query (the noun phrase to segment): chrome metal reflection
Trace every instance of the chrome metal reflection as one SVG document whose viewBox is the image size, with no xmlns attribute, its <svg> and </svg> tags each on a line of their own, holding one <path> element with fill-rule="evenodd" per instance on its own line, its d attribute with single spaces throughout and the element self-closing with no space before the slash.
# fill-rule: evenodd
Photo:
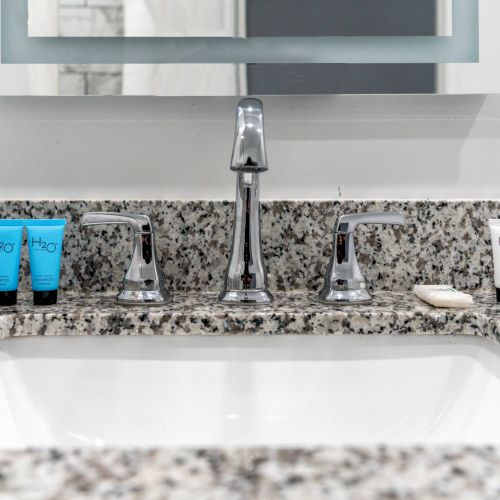
<svg viewBox="0 0 500 500">
<path fill-rule="evenodd" d="M 372 298 L 366 288 L 366 282 L 358 263 L 355 249 L 354 234 L 357 224 L 380 224 L 405 225 L 405 217 L 400 213 L 382 213 L 373 212 L 369 213 L 353 214 L 340 216 L 335 224 L 334 233 L 333 251 L 325 278 L 323 287 L 318 295 L 318 299 L 322 302 L 330 304 L 340 304 L 369 303 Z"/>
<path fill-rule="evenodd" d="M 81 222 L 81 227 L 115 224 L 127 224 L 132 228 L 134 235 L 134 249 L 131 261 L 123 282 L 123 287 L 117 298 L 118 303 L 127 305 L 142 304 L 159 305 L 168 302 L 170 297 L 165 288 L 163 274 L 158 264 L 154 230 L 149 217 L 145 215 L 101 212 L 92 212 L 84 215 Z"/>
<path fill-rule="evenodd" d="M 259 179 L 259 174 L 268 170 L 264 138 L 263 107 L 262 103 L 259 99 L 248 98 L 241 101 L 238 106 L 235 139 L 231 163 L 231 170 L 237 172 L 237 181 L 235 215 L 232 245 L 229 264 L 226 272 L 224 289 L 218 298 L 222 303 L 231 304 L 269 304 L 273 299 L 268 289 L 268 281 L 263 259 L 261 237 Z"/>
</svg>

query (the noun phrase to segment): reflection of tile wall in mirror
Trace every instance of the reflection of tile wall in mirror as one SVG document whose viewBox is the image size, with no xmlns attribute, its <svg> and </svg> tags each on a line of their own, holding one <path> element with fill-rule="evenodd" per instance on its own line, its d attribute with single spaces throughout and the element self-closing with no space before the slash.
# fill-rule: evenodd
<svg viewBox="0 0 500 500">
<path fill-rule="evenodd" d="M 192 0 L 188 8 L 181 1 L 168 3 L 161 0 L 141 0 L 134 2 L 127 0 L 58 0 L 58 36 L 102 37 L 121 36 L 195 36 L 203 33 L 208 36 L 227 36 L 232 37 L 244 35 L 244 18 L 240 19 L 236 5 L 244 5 L 245 0 Z M 146 65 L 142 66 L 142 77 L 137 78 L 137 64 L 127 73 L 123 65 L 100 65 L 66 64 L 59 67 L 59 95 L 91 95 L 122 94 L 124 90 L 124 80 L 126 76 L 129 81 L 126 92 L 134 94 L 148 93 L 147 89 L 171 87 L 172 71 L 180 78 L 184 71 L 190 74 L 184 76 L 190 94 L 197 95 L 199 85 L 193 87 L 193 82 L 202 81 L 212 94 L 232 94 L 243 91 L 234 79 L 237 72 L 234 65 L 220 65 L 216 74 L 214 64 L 212 69 L 202 65 L 191 65 L 182 69 L 159 65 L 154 67 Z M 175 16 L 171 15 L 171 10 L 175 10 Z M 126 6 L 128 15 L 124 16 Z M 198 7 L 192 2 L 199 2 Z"/>
<path fill-rule="evenodd" d="M 123 36 L 124 32 L 123 9 L 123 0 L 59 0 L 59 36 Z"/>
<path fill-rule="evenodd" d="M 123 36 L 124 32 L 123 7 L 123 0 L 59 0 L 58 17 L 58 36 Z M 89 95 L 122 94 L 123 66 L 119 64 L 109 65 L 88 65 L 77 64 L 73 65 L 59 65 L 59 95 Z"/>
<path fill-rule="evenodd" d="M 244 23 L 246 0 L 168 0 L 28 0 L 30 19 L 37 18 L 36 22 L 29 22 L 28 36 L 95 37 L 139 36 L 152 37 L 244 37 Z M 57 35 L 40 21 L 40 12 L 50 12 L 54 12 L 50 15 L 59 21 L 59 29 Z M 235 24 L 242 28 L 235 31 Z"/>
</svg>

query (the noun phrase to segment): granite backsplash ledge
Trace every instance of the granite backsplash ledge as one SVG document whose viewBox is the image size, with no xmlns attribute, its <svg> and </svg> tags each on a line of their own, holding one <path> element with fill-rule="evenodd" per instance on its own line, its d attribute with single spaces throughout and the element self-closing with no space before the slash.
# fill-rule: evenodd
<svg viewBox="0 0 500 500">
<path fill-rule="evenodd" d="M 402 211 L 410 222 L 405 227 L 377 226 L 359 226 L 358 231 L 358 258 L 370 286 L 378 290 L 410 290 L 415 283 L 450 283 L 464 290 L 492 286 L 492 263 L 488 219 L 500 216 L 500 201 L 345 201 L 268 201 L 262 203 L 262 239 L 271 288 L 280 291 L 306 289 L 315 290 L 320 287 L 332 248 L 332 229 L 337 216 L 347 213 L 371 211 Z M 151 217 L 156 228 L 158 250 L 167 285 L 172 290 L 217 292 L 222 285 L 232 237 L 233 203 L 221 201 L 1 201 L 0 218 L 48 218 L 63 217 L 68 220 L 60 288 L 75 291 L 112 291 L 118 289 L 123 278 L 132 249 L 131 233 L 123 225 L 81 230 L 79 225 L 82 215 L 89 211 L 108 211 L 145 213 Z M 27 253 L 25 248 L 20 288 L 26 290 L 30 287 Z"/>
</svg>

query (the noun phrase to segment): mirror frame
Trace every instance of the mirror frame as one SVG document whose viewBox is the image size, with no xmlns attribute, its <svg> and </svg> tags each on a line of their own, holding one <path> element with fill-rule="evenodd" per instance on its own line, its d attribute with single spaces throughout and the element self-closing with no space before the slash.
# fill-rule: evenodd
<svg viewBox="0 0 500 500">
<path fill-rule="evenodd" d="M 234 64 L 249 63 L 357 63 L 452 63 L 479 62 L 479 0 L 452 0 L 452 36 L 353 36 L 307 37 L 205 38 L 121 37 L 28 37 L 28 0 L 1 0 L 1 64 L 118 64 L 230 63 Z"/>
</svg>

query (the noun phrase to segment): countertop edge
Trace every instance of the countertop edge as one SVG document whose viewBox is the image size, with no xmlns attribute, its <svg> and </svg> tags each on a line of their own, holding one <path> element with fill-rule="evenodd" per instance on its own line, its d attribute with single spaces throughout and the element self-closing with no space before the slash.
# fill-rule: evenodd
<svg viewBox="0 0 500 500">
<path fill-rule="evenodd" d="M 158 307 L 128 307 L 115 304 L 115 295 L 111 293 L 92 294 L 62 293 L 58 305 L 40 308 L 30 304 L 31 294 L 20 294 L 19 305 L 0 309 L 0 340 L 16 337 L 45 336 L 102 336 L 115 335 L 128 336 L 145 335 L 150 336 L 195 335 L 214 336 L 237 335 L 331 335 L 352 334 L 447 335 L 470 335 L 485 338 L 500 344 L 500 306 L 496 301 L 494 290 L 477 290 L 472 293 L 475 300 L 473 306 L 467 309 L 437 309 L 422 302 L 410 292 L 375 292 L 373 304 L 343 307 L 325 305 L 315 301 L 313 293 L 297 291 L 286 293 L 277 293 L 275 302 L 269 306 L 259 307 L 237 307 L 218 304 L 215 293 L 196 294 L 181 292 L 175 294 L 171 303 Z"/>
</svg>

